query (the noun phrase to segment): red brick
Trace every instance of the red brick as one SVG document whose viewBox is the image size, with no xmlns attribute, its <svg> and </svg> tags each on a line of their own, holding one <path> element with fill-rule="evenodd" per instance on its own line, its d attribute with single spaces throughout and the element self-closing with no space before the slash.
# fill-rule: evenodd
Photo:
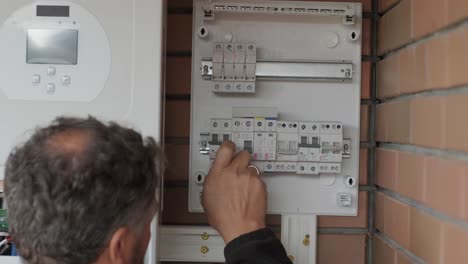
<svg viewBox="0 0 468 264">
<path fill-rule="evenodd" d="M 440 263 L 468 263 L 468 252 L 467 248 L 468 242 L 468 231 L 465 229 L 446 223 L 444 223 L 442 231 L 442 247 L 443 245 L 442 262 Z"/>
<path fill-rule="evenodd" d="M 448 17 L 450 22 L 455 22 L 463 19 L 464 18 L 468 17 L 468 2 L 465 0 L 448 0 Z"/>
<path fill-rule="evenodd" d="M 379 0 L 379 12 L 381 12 L 385 11 L 397 2 L 399 1 L 397 0 Z"/>
<path fill-rule="evenodd" d="M 387 133 L 388 141 L 396 143 L 410 143 L 410 133 L 410 100 L 405 100 L 403 101 L 397 101 L 388 103 L 389 107 L 389 113 L 388 120 Z"/>
<path fill-rule="evenodd" d="M 376 184 L 381 187 L 392 190 L 396 191 L 396 176 L 398 168 L 397 152 L 393 150 L 387 150 L 378 148 L 376 152 Z"/>
<path fill-rule="evenodd" d="M 368 181 L 368 150 L 366 149 L 360 149 L 359 171 L 359 184 L 362 185 L 366 185 Z"/>
<path fill-rule="evenodd" d="M 468 83 L 468 76 L 466 73 L 468 69 L 468 26 L 465 26 L 451 33 L 448 37 L 448 54 L 449 80 L 450 86 L 459 86 L 464 85 Z"/>
<path fill-rule="evenodd" d="M 400 94 L 399 85 L 399 61 L 400 57 L 398 55 L 393 55 L 388 57 L 382 61 L 378 63 L 377 70 L 377 98 L 385 98 L 392 97 L 396 96 Z"/>
<path fill-rule="evenodd" d="M 369 106 L 367 105 L 361 105 L 361 110 L 360 129 L 360 140 L 363 142 L 368 140 L 369 121 Z"/>
<path fill-rule="evenodd" d="M 435 148 L 442 148 L 444 145 L 443 141 L 445 133 L 444 119 L 445 107 L 445 98 L 437 96 L 432 96 L 430 97 L 421 97 L 411 101 L 412 138 L 411 142 L 416 145 Z"/>
<path fill-rule="evenodd" d="M 362 28 L 362 35 L 361 33 L 362 39 L 362 54 L 365 55 L 371 55 L 372 36 L 371 25 L 371 19 L 363 19 Z"/>
<path fill-rule="evenodd" d="M 407 94 L 412 92 L 416 90 L 417 83 L 416 76 L 417 67 L 420 67 L 415 63 L 417 63 L 416 58 L 416 48 L 412 47 L 408 47 L 401 51 L 397 56 L 400 56 L 399 63 L 399 74 L 398 72 L 399 80 L 398 78 L 399 83 L 398 85 L 401 94 Z"/>
<path fill-rule="evenodd" d="M 446 104 L 445 123 L 446 130 L 445 137 L 446 147 L 453 150 L 468 151 L 468 142 L 467 138 L 468 132 L 468 122 L 466 122 L 466 113 L 468 113 L 468 94 L 457 94 L 455 95 L 451 95 L 446 98 L 447 102 Z"/>
<path fill-rule="evenodd" d="M 166 61 L 166 94 L 190 94 L 191 90 L 191 57 L 168 57 Z"/>
<path fill-rule="evenodd" d="M 388 140 L 388 122 L 389 117 L 388 104 L 380 104 L 376 106 L 376 128 L 375 133 L 376 141 L 381 142 L 387 142 Z"/>
<path fill-rule="evenodd" d="M 367 192 L 359 192 L 359 197 L 358 216 L 350 216 L 352 217 L 344 216 L 318 216 L 318 227 L 337 227 L 360 228 L 367 228 L 367 207 L 368 209 L 367 202 Z"/>
<path fill-rule="evenodd" d="M 167 101 L 165 111 L 166 116 L 165 121 L 165 136 L 174 137 L 189 137 L 190 131 L 190 101 Z"/>
<path fill-rule="evenodd" d="M 384 241 L 377 237 L 375 237 L 374 240 L 374 263 L 383 264 L 395 264 L 396 262 L 396 251 L 388 244 Z"/>
<path fill-rule="evenodd" d="M 385 209 L 385 196 L 384 194 L 380 192 L 376 192 L 375 199 L 375 228 L 382 232 L 384 231 L 384 227 Z"/>
<path fill-rule="evenodd" d="M 318 234 L 317 256 L 317 264 L 337 263 L 356 264 L 361 264 L 365 262 L 365 253 L 366 235 L 338 235 Z"/>
<path fill-rule="evenodd" d="M 397 242 L 405 248 L 409 248 L 410 244 L 410 207 L 407 205 L 387 196 L 384 201 L 384 233 Z"/>
<path fill-rule="evenodd" d="M 427 73 L 427 58 L 426 54 L 427 46 L 426 44 L 420 44 L 415 47 L 415 66 L 416 68 L 414 74 L 415 74 L 414 79 L 414 87 L 409 91 L 411 92 L 415 92 L 425 90 L 427 86 L 427 78 L 428 80 Z"/>
<path fill-rule="evenodd" d="M 414 36 L 418 38 L 433 32 L 447 25 L 448 21 L 448 5 L 447 1 L 433 0 L 412 0 L 413 8 L 413 14 Z"/>
<path fill-rule="evenodd" d="M 414 200 L 421 201 L 423 200 L 423 195 L 425 184 L 425 169 L 426 167 L 425 156 L 404 152 L 398 152 L 398 162 L 397 185 L 397 191 L 401 194 L 405 196 Z"/>
<path fill-rule="evenodd" d="M 165 177 L 165 180 L 188 180 L 189 174 L 189 145 L 176 145 L 166 144 L 165 152 L 167 160 L 167 165 Z"/>
<path fill-rule="evenodd" d="M 412 18 L 411 1 L 407 0 L 404 0 L 397 6 L 384 15 L 380 20 L 379 25 L 379 46 L 378 50 L 379 54 L 382 54 L 399 47 L 406 43 L 411 39 L 412 35 Z"/>
<path fill-rule="evenodd" d="M 411 237 L 409 250 L 415 254 L 420 257 L 428 263 L 439 263 L 439 261 L 442 249 L 441 238 L 441 222 L 429 215 L 415 208 L 411 208 L 411 222 L 410 237 Z"/>
<path fill-rule="evenodd" d="M 361 98 L 364 99 L 370 99 L 371 95 L 371 63 L 369 62 L 362 62 L 362 67 L 361 86 Z"/>
<path fill-rule="evenodd" d="M 463 220 L 468 222 L 468 168 L 466 168 L 463 173 L 462 181 L 462 218 Z"/>
<path fill-rule="evenodd" d="M 427 55 L 427 74 L 428 80 L 426 88 L 429 89 L 438 89 L 450 87 L 449 86 L 448 55 L 448 46 L 449 42 L 447 36 L 441 36 L 443 37 L 434 38 L 430 40 L 427 44 L 426 57 Z"/>
<path fill-rule="evenodd" d="M 427 157 L 427 185 L 425 197 L 425 201 L 429 207 L 433 208 L 440 212 L 459 218 L 463 218 L 463 193 L 468 191 L 464 189 L 463 182 L 463 178 L 467 176 L 465 173 L 468 166 L 468 162 L 465 162 L 457 160 L 448 160 L 431 157 Z"/>
<path fill-rule="evenodd" d="M 397 262 L 395 263 L 400 264 L 413 264 L 414 262 L 410 260 L 410 258 L 403 253 L 399 251 L 397 253 Z"/>
<path fill-rule="evenodd" d="M 169 14 L 167 21 L 167 47 L 166 45 L 167 52 L 187 52 L 191 51 L 192 47 L 192 14 Z"/>
</svg>

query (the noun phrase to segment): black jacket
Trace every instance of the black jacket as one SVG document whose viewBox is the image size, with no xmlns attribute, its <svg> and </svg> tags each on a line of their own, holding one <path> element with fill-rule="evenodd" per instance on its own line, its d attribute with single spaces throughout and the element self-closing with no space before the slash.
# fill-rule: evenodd
<svg viewBox="0 0 468 264">
<path fill-rule="evenodd" d="M 273 232 L 270 229 L 267 228 L 259 230 L 241 236 L 228 243 L 225 248 L 224 253 L 227 264 L 292 264 L 288 257 L 284 248 L 280 241 L 275 236 Z"/>
</svg>

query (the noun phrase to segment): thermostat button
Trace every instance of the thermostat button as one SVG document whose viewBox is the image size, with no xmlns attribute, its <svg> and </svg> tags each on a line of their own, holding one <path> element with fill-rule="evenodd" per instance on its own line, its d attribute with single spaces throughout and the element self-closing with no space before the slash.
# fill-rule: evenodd
<svg viewBox="0 0 468 264">
<path fill-rule="evenodd" d="M 47 88 L 47 93 L 49 94 L 53 94 L 55 91 L 55 84 L 53 83 L 48 83 Z"/>
<path fill-rule="evenodd" d="M 62 80 L 61 80 L 63 85 L 66 86 L 70 85 L 71 81 L 71 77 L 66 75 L 64 76 L 62 76 Z"/>
<path fill-rule="evenodd" d="M 48 67 L 48 68 L 47 72 L 49 76 L 52 76 L 56 74 L 56 68 L 54 67 Z"/>
<path fill-rule="evenodd" d="M 32 77 L 32 83 L 35 84 L 39 84 L 41 81 L 41 76 L 37 74 L 34 74 Z"/>
</svg>

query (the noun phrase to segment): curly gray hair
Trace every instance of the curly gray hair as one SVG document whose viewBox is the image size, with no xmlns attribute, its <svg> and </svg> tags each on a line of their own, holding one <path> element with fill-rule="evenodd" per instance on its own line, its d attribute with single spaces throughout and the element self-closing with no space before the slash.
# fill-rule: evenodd
<svg viewBox="0 0 468 264">
<path fill-rule="evenodd" d="M 5 173 L 5 195 L 11 234 L 23 259 L 31 264 L 48 263 L 84 264 L 94 262 L 107 245 L 113 233 L 120 227 L 126 226 L 137 230 L 143 216 L 156 212 L 158 205 L 157 191 L 163 168 L 163 154 L 153 138 L 144 138 L 135 130 L 123 127 L 115 123 L 105 124 L 90 116 L 86 119 L 59 117 L 48 127 L 38 129 L 29 140 L 12 151 L 7 161 Z"/>
</svg>

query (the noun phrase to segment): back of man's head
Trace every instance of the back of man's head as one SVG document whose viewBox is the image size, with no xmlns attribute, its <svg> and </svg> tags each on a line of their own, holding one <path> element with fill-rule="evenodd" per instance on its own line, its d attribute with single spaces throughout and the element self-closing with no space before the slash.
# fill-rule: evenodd
<svg viewBox="0 0 468 264">
<path fill-rule="evenodd" d="M 50 126 L 38 129 L 27 142 L 13 150 L 8 159 L 5 174 L 5 190 L 11 234 L 23 259 L 32 264 L 47 263 L 87 264 L 96 262 L 109 246 L 116 231 L 124 227 L 136 233 L 143 232 L 144 219 L 151 219 L 157 209 L 158 203 L 156 195 L 162 169 L 162 157 L 160 149 L 152 138 L 144 138 L 137 132 L 114 123 L 106 124 L 90 117 L 86 119 L 72 118 L 58 118 Z"/>
</svg>

